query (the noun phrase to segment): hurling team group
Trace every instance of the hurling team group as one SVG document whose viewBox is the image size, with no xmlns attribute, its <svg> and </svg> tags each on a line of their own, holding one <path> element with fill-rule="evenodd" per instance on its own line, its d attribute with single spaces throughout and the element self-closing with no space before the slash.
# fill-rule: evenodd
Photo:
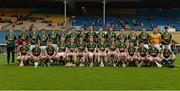
<svg viewBox="0 0 180 91">
<path fill-rule="evenodd" d="M 65 28 L 63 28 L 57 32 L 54 28 L 47 34 L 45 30 L 38 32 L 34 26 L 31 31 L 28 35 L 23 29 L 17 38 L 12 29 L 8 30 L 11 32 L 6 37 L 7 42 L 9 45 L 14 42 L 19 45 L 17 49 L 18 53 L 17 59 L 19 66 L 31 65 L 35 67 L 40 66 L 50 66 L 54 65 L 73 66 L 102 66 L 100 67 L 109 66 L 116 67 L 118 66 L 123 67 L 127 67 L 131 66 L 136 67 L 149 67 L 153 66 L 162 67 L 174 67 L 174 63 L 176 56 L 173 51 L 173 46 L 172 35 L 168 31 L 168 27 L 164 27 L 164 32 L 160 33 L 157 27 L 153 27 L 151 33 L 147 33 L 145 28 L 142 28 L 139 34 L 136 33 L 134 29 L 129 30 L 127 34 L 123 29 L 118 32 L 113 31 L 113 27 L 109 27 L 107 31 L 103 31 L 103 28 L 99 28 L 98 31 L 94 31 L 94 27 L 90 25 L 87 29 L 82 27 L 80 31 L 76 31 L 75 28 L 71 28 L 67 33 Z"/>
</svg>

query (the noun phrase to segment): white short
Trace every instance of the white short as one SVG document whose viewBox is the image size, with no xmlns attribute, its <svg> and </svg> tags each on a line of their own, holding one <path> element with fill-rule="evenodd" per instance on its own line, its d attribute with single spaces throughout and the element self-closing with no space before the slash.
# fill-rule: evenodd
<svg viewBox="0 0 180 91">
<path fill-rule="evenodd" d="M 161 49 L 160 44 L 155 44 L 155 46 L 160 52 Z"/>
<path fill-rule="evenodd" d="M 121 55 L 119 56 L 126 56 L 126 53 L 124 52 L 119 54 Z"/>
<path fill-rule="evenodd" d="M 30 45 L 30 50 L 32 50 L 35 46 L 36 45 Z"/>
<path fill-rule="evenodd" d="M 168 47 L 168 49 L 172 50 L 171 49 L 171 44 L 169 44 Z M 162 47 L 164 50 L 165 46 L 165 45 L 163 45 Z"/>
<path fill-rule="evenodd" d="M 46 50 L 46 46 L 42 46 L 40 47 L 42 51 L 45 51 Z"/>
<path fill-rule="evenodd" d="M 57 44 L 52 44 L 53 47 L 56 48 L 58 47 Z"/>
<path fill-rule="evenodd" d="M 65 52 L 60 52 L 59 51 L 58 56 L 64 56 L 65 54 Z"/>
<path fill-rule="evenodd" d="M 93 53 L 92 52 L 88 52 L 88 56 L 91 58 L 93 58 Z"/>
<path fill-rule="evenodd" d="M 97 54 L 100 56 L 106 56 L 106 53 L 104 52 L 100 53 Z"/>
<path fill-rule="evenodd" d="M 144 47 L 148 49 L 149 47 L 149 45 L 148 44 L 144 44 Z"/>
</svg>

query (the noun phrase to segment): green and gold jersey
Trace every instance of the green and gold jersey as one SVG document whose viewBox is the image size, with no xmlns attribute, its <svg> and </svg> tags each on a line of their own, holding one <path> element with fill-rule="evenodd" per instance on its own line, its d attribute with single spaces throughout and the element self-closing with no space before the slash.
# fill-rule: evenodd
<svg viewBox="0 0 180 91">
<path fill-rule="evenodd" d="M 149 55 L 153 56 L 154 57 L 158 56 L 159 52 L 159 50 L 155 47 L 150 47 L 148 51 Z"/>
<path fill-rule="evenodd" d="M 118 43 L 117 46 L 118 47 L 120 52 L 125 52 L 126 48 L 127 48 L 127 44 L 125 43 Z"/>
<path fill-rule="evenodd" d="M 68 38 L 71 38 L 76 39 L 77 37 L 77 33 L 72 32 L 74 33 L 69 33 L 68 36 Z"/>
<path fill-rule="evenodd" d="M 36 32 L 32 32 L 30 33 L 30 37 L 31 41 L 30 39 L 30 44 L 33 45 L 38 44 L 39 34 Z"/>
<path fill-rule="evenodd" d="M 68 38 L 68 34 L 65 32 L 66 33 L 61 33 L 59 34 L 59 38 Z"/>
<path fill-rule="evenodd" d="M 70 52 L 74 52 L 77 46 L 75 43 L 68 43 L 67 45 L 67 49 L 68 48 Z"/>
<path fill-rule="evenodd" d="M 98 43 L 97 46 L 101 52 L 104 52 L 105 50 L 108 46 L 108 44 L 106 43 Z"/>
<path fill-rule="evenodd" d="M 58 33 L 56 32 L 50 32 L 48 36 L 49 36 L 49 42 L 52 42 L 53 44 L 57 44 L 58 42 L 57 38 L 58 40 Z"/>
<path fill-rule="evenodd" d="M 113 37 L 116 38 L 116 33 L 114 32 L 108 32 L 106 36 L 109 38 Z"/>
<path fill-rule="evenodd" d="M 80 31 L 77 36 L 78 38 L 81 37 L 85 38 L 86 37 L 86 33 L 84 32 L 82 32 Z"/>
<path fill-rule="evenodd" d="M 40 41 L 40 46 L 46 46 L 47 45 L 48 37 L 49 36 L 44 35 L 40 35 L 39 39 Z"/>
<path fill-rule="evenodd" d="M 144 32 L 141 32 L 139 35 L 139 39 L 140 43 L 148 44 L 149 36 L 149 34 Z"/>
<path fill-rule="evenodd" d="M 87 43 L 87 47 L 89 52 L 94 52 L 94 51 L 96 47 L 96 43 Z"/>
<path fill-rule="evenodd" d="M 7 46 L 10 47 L 14 47 L 16 43 L 15 44 L 16 38 L 16 37 L 14 33 L 12 34 L 5 35 L 7 36 L 5 37 L 7 41 Z"/>
<path fill-rule="evenodd" d="M 46 49 L 47 54 L 51 56 L 54 55 L 55 49 L 53 46 L 47 46 Z"/>
<path fill-rule="evenodd" d="M 134 47 L 128 47 L 128 51 L 127 49 L 129 55 L 131 56 L 135 56 L 134 55 L 136 51 L 136 48 Z"/>
<path fill-rule="evenodd" d="M 135 47 L 137 45 L 138 37 L 135 33 L 132 33 L 128 35 L 129 43 L 133 43 Z"/>
<path fill-rule="evenodd" d="M 160 43 L 165 44 L 170 44 L 172 41 L 171 37 L 172 39 L 172 34 L 168 33 L 163 33 L 162 36 L 162 42 Z"/>
<path fill-rule="evenodd" d="M 92 31 L 89 32 L 85 35 L 89 38 L 93 38 L 91 37 L 95 38 L 96 36 L 96 32 Z"/>
<path fill-rule="evenodd" d="M 144 47 L 139 47 L 138 50 L 139 54 L 141 57 L 145 57 L 147 55 L 148 49 Z"/>
<path fill-rule="evenodd" d="M 163 49 L 162 52 L 163 50 L 163 55 L 165 58 L 169 58 L 172 54 L 170 50 L 168 49 Z"/>
<path fill-rule="evenodd" d="M 115 51 L 117 47 L 117 43 L 114 41 L 109 41 L 108 43 L 109 51 Z"/>
<path fill-rule="evenodd" d="M 65 42 L 63 43 L 58 43 L 58 52 L 65 52 L 66 50 L 67 43 Z"/>
<path fill-rule="evenodd" d="M 79 41 L 77 42 L 78 52 L 84 52 L 84 51 L 86 47 L 86 43 L 82 41 L 82 42 Z"/>
<path fill-rule="evenodd" d="M 20 43 L 18 44 L 23 45 L 24 40 L 25 41 L 28 41 L 28 35 L 26 33 L 22 33 L 18 36 L 19 42 Z"/>
<path fill-rule="evenodd" d="M 117 39 L 120 40 L 122 39 L 127 40 L 127 35 L 123 34 L 121 34 L 117 36 Z"/>
<path fill-rule="evenodd" d="M 107 35 L 103 32 L 100 32 L 96 34 L 96 38 L 100 39 L 101 38 L 105 38 L 106 36 Z"/>
<path fill-rule="evenodd" d="M 34 47 L 32 50 L 32 54 L 35 56 L 39 56 L 41 53 L 41 49 L 38 47 Z"/>
<path fill-rule="evenodd" d="M 30 49 L 29 46 L 25 45 L 27 46 L 22 45 L 19 50 L 20 50 L 21 55 L 26 55 Z"/>
</svg>

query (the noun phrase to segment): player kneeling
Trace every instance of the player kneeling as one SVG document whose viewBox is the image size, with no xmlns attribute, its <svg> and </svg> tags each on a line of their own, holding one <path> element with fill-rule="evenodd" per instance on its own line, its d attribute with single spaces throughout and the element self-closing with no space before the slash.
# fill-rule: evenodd
<svg viewBox="0 0 180 91">
<path fill-rule="evenodd" d="M 41 57 L 45 60 L 45 65 L 48 66 L 50 66 L 50 63 L 54 62 L 52 61 L 56 59 L 55 58 L 56 53 L 55 49 L 52 45 L 52 42 L 49 42 L 48 46 L 46 48 L 45 52 L 45 56 Z"/>
<path fill-rule="evenodd" d="M 34 65 L 34 67 L 37 67 L 39 64 L 39 62 L 41 58 L 42 52 L 38 45 L 39 44 L 35 44 L 35 46 L 31 51 L 30 53 L 32 62 Z"/>
<path fill-rule="evenodd" d="M 76 66 L 76 61 L 77 63 L 76 58 L 76 51 L 77 51 L 75 42 L 73 41 L 75 41 L 72 37 L 70 40 L 70 44 L 69 42 L 67 46 L 68 50 L 67 57 L 67 61 L 65 66 Z"/>
<path fill-rule="evenodd" d="M 19 57 L 18 55 L 17 59 L 19 62 L 19 66 L 24 66 L 25 63 L 27 66 L 28 63 L 29 57 L 30 59 L 29 52 L 30 48 L 29 47 L 26 43 L 27 42 L 23 42 L 23 44 L 24 45 L 20 46 L 19 51 Z"/>
<path fill-rule="evenodd" d="M 140 43 L 140 47 L 138 49 L 138 54 L 137 52 L 138 60 L 139 62 L 138 67 L 142 67 L 141 66 L 143 63 L 145 67 L 148 66 L 148 61 L 146 55 L 148 54 L 148 50 L 147 47 L 145 47 L 144 43 Z"/>
<path fill-rule="evenodd" d="M 127 54 L 126 59 L 127 63 L 125 67 L 128 66 L 137 66 L 136 62 L 138 59 L 136 51 L 136 48 L 133 43 L 130 43 L 128 49 L 127 50 Z"/>
<path fill-rule="evenodd" d="M 163 61 L 162 63 L 166 65 L 166 66 L 170 68 L 174 68 L 175 67 L 174 64 L 173 64 L 176 58 L 175 54 L 169 49 L 169 45 L 165 45 L 165 48 L 163 49 L 161 53 L 161 57 Z"/>
<path fill-rule="evenodd" d="M 151 65 L 154 63 L 158 66 L 156 67 L 162 67 L 161 63 L 162 61 L 161 57 L 160 59 L 160 54 L 158 49 L 156 48 L 154 43 L 152 44 L 151 45 L 151 46 L 148 51 L 147 59 L 149 60 Z"/>
</svg>

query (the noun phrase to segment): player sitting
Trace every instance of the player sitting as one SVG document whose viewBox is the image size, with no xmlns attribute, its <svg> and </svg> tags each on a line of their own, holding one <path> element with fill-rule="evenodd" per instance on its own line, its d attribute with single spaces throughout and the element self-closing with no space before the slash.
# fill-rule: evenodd
<svg viewBox="0 0 180 91">
<path fill-rule="evenodd" d="M 126 53 L 127 45 L 125 41 L 124 42 L 124 38 L 120 38 L 119 40 L 121 41 L 117 44 L 118 51 L 117 49 L 118 55 L 119 64 L 118 62 L 119 65 L 121 61 L 122 67 L 125 67 L 125 61 Z"/>
<path fill-rule="evenodd" d="M 27 65 L 28 63 L 29 57 L 30 59 L 29 52 L 30 48 L 29 47 L 26 43 L 25 41 L 24 41 L 22 46 L 20 46 L 19 51 L 19 57 L 18 55 L 17 59 L 19 62 L 19 66 L 24 66 L 24 64 Z"/>
<path fill-rule="evenodd" d="M 108 44 L 108 52 L 107 57 L 108 55 L 108 61 L 107 65 L 110 66 L 114 66 L 115 68 L 116 65 L 118 56 L 116 48 L 117 48 L 116 39 L 115 41 L 115 36 L 111 36 L 110 39 L 109 43 Z"/>
<path fill-rule="evenodd" d="M 67 56 L 68 60 L 67 58 L 67 62 L 65 66 L 76 66 L 76 61 L 77 63 L 76 58 L 76 53 L 77 49 L 76 48 L 75 39 L 74 38 L 70 38 L 70 43 L 67 44 L 68 51 Z"/>
<path fill-rule="evenodd" d="M 163 61 L 162 63 L 166 65 L 167 67 L 174 68 L 175 67 L 174 64 L 173 64 L 176 58 L 175 54 L 169 49 L 169 45 L 168 44 L 164 46 L 166 47 L 163 49 L 161 53 L 161 57 Z"/>
<path fill-rule="evenodd" d="M 98 47 L 97 51 L 98 55 L 98 63 L 100 63 L 100 66 L 103 67 L 104 67 L 104 64 L 107 64 L 107 43 L 105 43 L 105 39 L 104 36 L 100 38 L 100 43 L 98 43 L 97 47 Z"/>
<path fill-rule="evenodd" d="M 67 55 L 67 46 L 66 48 L 67 44 L 65 41 L 65 37 L 61 37 L 60 40 L 59 44 L 58 42 L 57 53 L 55 57 L 57 61 L 58 59 L 60 64 L 62 62 L 65 63 Z"/>
<path fill-rule="evenodd" d="M 145 67 L 148 66 L 148 61 L 146 55 L 147 57 L 148 50 L 146 46 L 145 48 L 145 44 L 143 43 L 144 42 L 140 43 L 138 50 L 137 57 L 138 55 L 138 60 L 139 62 L 138 67 L 142 67 L 141 66 L 143 63 Z"/>
<path fill-rule="evenodd" d="M 39 62 L 41 58 L 42 53 L 40 48 L 39 48 L 38 44 L 35 44 L 35 46 L 30 52 L 32 62 L 34 65 L 34 67 L 37 67 L 39 64 Z"/>
<path fill-rule="evenodd" d="M 128 49 L 127 50 L 127 54 L 126 59 L 127 63 L 125 67 L 128 66 L 136 66 L 137 57 L 136 48 L 134 45 L 134 43 L 130 43 Z"/>
<path fill-rule="evenodd" d="M 90 65 L 88 66 L 92 67 L 93 66 L 95 61 L 93 60 L 95 60 L 96 48 L 96 43 L 94 43 L 94 41 L 93 37 L 90 37 L 89 40 L 90 41 L 87 45 L 86 53 L 87 53 L 86 57 L 88 61 L 88 64 L 90 61 Z"/>
<path fill-rule="evenodd" d="M 160 59 L 160 54 L 158 48 L 155 47 L 155 43 L 152 43 L 150 49 L 149 47 L 148 52 L 147 59 L 150 61 L 151 65 L 155 62 L 155 63 L 158 67 L 162 67 L 162 65 L 160 64 L 162 61 L 161 57 Z"/>
<path fill-rule="evenodd" d="M 85 66 L 85 57 L 86 55 L 85 50 L 86 48 L 86 44 L 83 39 L 84 39 L 83 33 L 82 33 L 80 34 L 79 35 L 79 41 L 77 43 L 77 59 L 78 57 L 80 61 L 78 62 L 80 62 L 79 66 Z"/>
<path fill-rule="evenodd" d="M 45 56 L 46 56 L 45 60 L 45 64 L 47 67 L 51 65 L 49 64 L 53 62 L 53 60 L 55 60 L 55 57 L 56 53 L 55 49 L 52 45 L 52 42 L 49 42 L 48 46 L 46 47 Z"/>
</svg>

